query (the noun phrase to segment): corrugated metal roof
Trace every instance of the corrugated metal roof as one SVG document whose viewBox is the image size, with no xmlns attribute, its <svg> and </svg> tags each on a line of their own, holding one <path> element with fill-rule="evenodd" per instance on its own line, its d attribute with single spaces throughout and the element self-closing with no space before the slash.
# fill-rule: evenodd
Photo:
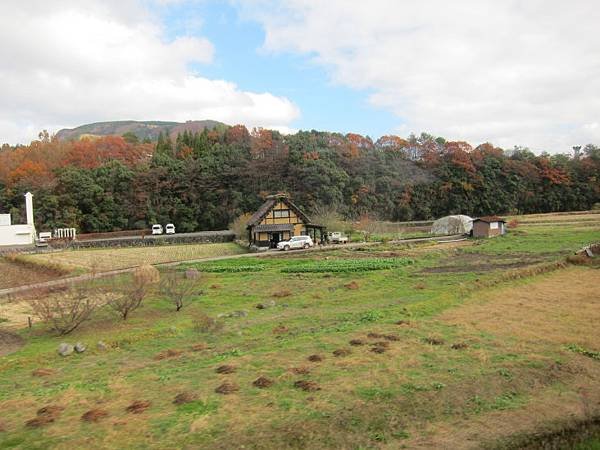
<svg viewBox="0 0 600 450">
<path fill-rule="evenodd" d="M 506 222 L 505 220 L 497 216 L 484 216 L 473 220 L 476 221 L 480 221 L 488 223 L 497 222 Z"/>
</svg>

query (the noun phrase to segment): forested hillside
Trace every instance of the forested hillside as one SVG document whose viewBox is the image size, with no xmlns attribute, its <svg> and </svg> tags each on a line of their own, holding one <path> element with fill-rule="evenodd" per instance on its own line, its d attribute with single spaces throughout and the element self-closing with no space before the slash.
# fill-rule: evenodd
<svg viewBox="0 0 600 450">
<path fill-rule="evenodd" d="M 0 152 L 0 211 L 13 213 L 17 218 L 23 215 L 23 193 L 29 190 L 34 193 L 36 221 L 39 230 L 62 226 L 75 227 L 84 233 L 146 227 L 152 223 L 175 223 L 179 232 L 225 228 L 240 214 L 254 211 L 269 192 L 282 191 L 290 193 L 295 201 L 309 212 L 319 208 L 334 208 L 349 219 L 364 216 L 389 220 L 429 219 L 452 213 L 476 215 L 516 212 L 526 213 L 589 209 L 600 200 L 600 148 L 590 144 L 583 148 L 580 156 L 535 154 L 520 148 L 504 151 L 487 143 L 474 148 L 466 142 L 452 142 L 424 134 L 406 139 L 387 135 L 374 142 L 360 135 L 310 131 L 284 136 L 275 131 L 260 129 L 249 130 L 240 125 L 196 132 L 185 131 L 173 139 L 161 132 L 157 142 L 140 142 L 133 133 L 70 141 L 50 137 L 46 132 L 28 146 L 3 146 Z"/>
</svg>

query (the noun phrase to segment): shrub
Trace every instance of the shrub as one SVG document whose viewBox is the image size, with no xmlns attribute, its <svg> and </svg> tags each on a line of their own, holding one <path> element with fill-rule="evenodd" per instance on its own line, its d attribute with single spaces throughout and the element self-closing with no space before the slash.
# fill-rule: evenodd
<svg viewBox="0 0 600 450">
<path fill-rule="evenodd" d="M 199 289 L 200 279 L 200 273 L 195 269 L 187 269 L 184 273 L 178 272 L 175 270 L 171 270 L 165 273 L 160 282 L 159 289 L 162 295 L 166 297 L 170 302 L 174 304 L 176 311 L 180 311 L 184 305 L 184 301 L 192 295 L 199 295 L 202 293 Z"/>
<path fill-rule="evenodd" d="M 199 313 L 194 316 L 192 320 L 193 328 L 196 332 L 201 333 L 212 333 L 220 331 L 223 327 L 223 323 L 214 318 L 211 317 L 204 313 Z"/>
<path fill-rule="evenodd" d="M 78 287 L 70 286 L 65 289 L 55 290 L 54 291 L 46 290 L 36 292 L 35 296 L 28 299 L 28 302 L 35 316 L 39 318 L 42 322 L 49 324 L 51 329 L 60 335 L 65 335 L 70 333 L 80 326 L 83 322 L 91 318 L 93 313 L 99 305 L 96 294 L 90 290 L 82 287 Z"/>
<path fill-rule="evenodd" d="M 109 300 L 108 303 L 125 321 L 131 312 L 140 307 L 142 303 L 152 288 L 160 279 L 160 274 L 156 268 L 150 265 L 147 265 L 136 268 L 131 277 L 131 282 L 121 289 L 113 289 L 112 296 Z"/>
</svg>

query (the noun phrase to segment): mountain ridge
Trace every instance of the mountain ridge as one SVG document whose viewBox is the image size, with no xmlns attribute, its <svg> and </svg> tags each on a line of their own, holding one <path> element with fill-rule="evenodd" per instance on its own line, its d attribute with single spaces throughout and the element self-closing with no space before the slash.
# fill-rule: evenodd
<svg viewBox="0 0 600 450">
<path fill-rule="evenodd" d="M 166 121 L 145 121 L 124 120 L 120 121 L 107 121 L 84 124 L 74 128 L 67 128 L 59 130 L 56 134 L 57 138 L 63 140 L 77 140 L 87 136 L 97 136 L 122 135 L 126 133 L 134 133 L 140 140 L 149 139 L 152 141 L 156 141 L 160 133 L 167 134 L 172 138 L 185 131 L 200 132 L 206 129 L 211 129 L 223 127 L 229 127 L 229 125 L 213 120 L 192 120 L 184 122 Z"/>
</svg>

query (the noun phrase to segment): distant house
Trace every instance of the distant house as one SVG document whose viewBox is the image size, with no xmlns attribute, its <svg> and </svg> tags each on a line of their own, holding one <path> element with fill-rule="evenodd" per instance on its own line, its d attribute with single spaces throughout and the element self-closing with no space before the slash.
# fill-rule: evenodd
<svg viewBox="0 0 600 450">
<path fill-rule="evenodd" d="M 495 216 L 485 216 L 473 220 L 472 236 L 477 238 L 481 237 L 485 237 L 487 238 L 502 235 L 506 233 L 506 221 L 499 217 Z"/>
<path fill-rule="evenodd" d="M 318 243 L 325 239 L 325 227 L 319 225 L 313 224 L 307 215 L 303 212 L 284 194 L 277 194 L 268 196 L 265 202 L 250 219 L 247 226 L 249 243 L 258 247 L 265 247 L 276 248 L 278 242 L 288 240 L 293 236 L 308 235 L 312 237 L 314 242 Z"/>
<path fill-rule="evenodd" d="M 29 191 L 25 195 L 26 217 L 27 224 L 12 224 L 11 215 L 9 214 L 0 214 L 0 246 L 13 246 L 30 245 L 34 244 L 36 236 L 36 232 L 34 224 L 33 207 L 33 196 Z"/>
</svg>

